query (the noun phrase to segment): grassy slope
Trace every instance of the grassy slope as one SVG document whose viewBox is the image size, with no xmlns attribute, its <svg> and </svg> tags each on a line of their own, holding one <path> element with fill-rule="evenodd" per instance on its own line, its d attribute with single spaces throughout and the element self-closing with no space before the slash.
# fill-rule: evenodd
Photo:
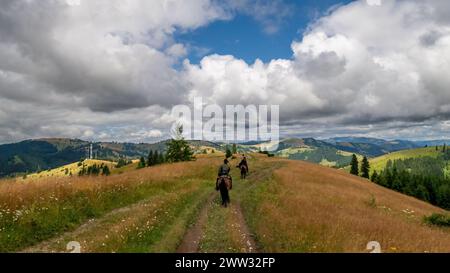
<svg viewBox="0 0 450 273">
<path fill-rule="evenodd" d="M 389 160 L 396 160 L 408 158 L 414 158 L 427 156 L 436 157 L 441 154 L 441 150 L 437 151 L 435 147 L 428 147 L 424 148 L 405 150 L 399 151 L 384 155 L 370 160 L 371 170 L 374 171 L 382 171 L 386 165 Z"/>
<path fill-rule="evenodd" d="M 170 238 L 182 237 L 187 226 L 195 217 L 196 210 L 213 190 L 215 168 L 220 159 L 208 158 L 193 162 L 161 166 L 132 171 L 108 177 L 94 177 L 50 178 L 42 179 L 38 182 L 30 180 L 23 182 L 6 181 L 0 184 L 0 252 L 18 250 L 52 238 L 57 240 L 45 243 L 34 250 L 55 251 L 63 251 L 66 241 L 77 240 L 84 242 L 85 251 L 101 252 L 128 251 L 140 252 L 164 250 L 168 243 L 157 245 L 162 240 L 167 240 L 164 236 L 166 231 L 175 234 Z M 63 237 L 57 237 L 65 232 L 77 230 L 76 236 Z M 172 242 L 172 252 L 178 242 Z M 140 246 L 139 239 L 145 247 Z"/>
<path fill-rule="evenodd" d="M 233 207 L 225 210 L 218 206 L 218 196 L 213 203 L 205 203 L 214 192 L 214 179 L 221 157 L 200 157 L 198 161 L 131 171 L 110 177 L 86 178 L 48 178 L 36 183 L 7 182 L 0 185 L 0 210 L 3 214 L 0 218 L 0 251 L 15 251 L 33 245 L 24 251 L 65 251 L 66 242 L 75 240 L 81 242 L 83 252 L 175 252 L 189 226 L 195 223 L 200 210 L 206 205 L 210 206 L 199 249 L 203 252 L 246 252 L 246 242 L 242 240 L 242 230 L 236 215 L 236 209 L 240 203 L 247 224 L 256 241 L 258 250 L 262 252 L 364 252 L 367 243 L 374 240 L 379 241 L 384 252 L 450 252 L 450 231 L 423 225 L 422 216 L 444 211 L 425 203 L 378 186 L 367 181 L 340 171 L 300 161 L 292 161 L 258 155 L 253 155 L 250 161 L 251 174 L 247 181 L 236 180 L 237 170 L 233 168 L 235 183 L 231 195 Z M 12 221 L 16 211 L 20 211 L 23 215 Z M 5 217 L 7 208 L 11 212 Z"/>
<path fill-rule="evenodd" d="M 60 167 L 49 170 L 36 173 L 29 174 L 24 177 L 17 177 L 16 179 L 19 181 L 27 180 L 28 179 L 32 180 L 36 180 L 55 177 L 69 177 L 71 173 L 73 176 L 77 176 L 81 170 L 83 166 L 79 166 L 79 161 L 74 163 L 68 164 Z M 92 159 L 87 159 L 83 161 L 85 168 L 87 168 L 96 164 L 97 166 L 104 165 L 108 166 L 112 174 L 120 174 L 135 170 L 136 170 L 138 166 L 139 160 L 133 160 L 131 164 L 124 166 L 120 168 L 116 168 L 117 163 L 109 161 Z"/>
<path fill-rule="evenodd" d="M 78 166 L 78 162 L 70 164 L 64 166 L 49 170 L 31 174 L 27 175 L 25 180 L 28 179 L 34 180 L 38 179 L 54 177 L 67 177 L 71 174 L 74 176 L 78 175 L 78 174 L 82 168 L 81 166 Z M 99 166 L 103 164 L 109 167 L 110 170 L 113 170 L 116 164 L 116 163 L 110 161 L 96 160 L 92 160 L 88 159 L 83 161 L 86 167 L 92 166 L 95 164 Z M 23 177 L 19 177 L 18 180 L 24 180 Z"/>
<path fill-rule="evenodd" d="M 257 237 L 257 241 L 263 251 L 270 252 L 363 252 L 368 241 L 380 241 L 384 252 L 450 252 L 450 231 L 429 227 L 423 224 L 423 216 L 444 211 L 420 201 L 378 186 L 370 182 L 348 174 L 343 171 L 331 169 L 304 162 L 286 161 L 286 166 L 274 171 L 272 177 L 265 176 L 261 184 L 245 193 L 243 204 L 249 224 Z M 275 161 L 266 167 L 276 163 Z"/>
<path fill-rule="evenodd" d="M 284 158 L 296 160 L 300 160 L 302 159 L 310 162 L 317 163 L 323 166 L 332 167 L 337 167 L 341 165 L 348 164 L 351 160 L 353 153 L 342 151 L 341 150 L 319 147 L 303 147 L 301 148 L 287 148 L 280 151 L 275 154 L 278 156 Z M 363 156 L 356 154 L 359 160 L 362 160 Z M 323 157 L 321 161 L 317 160 L 317 157 Z M 346 163 L 342 163 L 346 161 Z M 314 160 L 311 159 L 314 158 Z"/>
</svg>

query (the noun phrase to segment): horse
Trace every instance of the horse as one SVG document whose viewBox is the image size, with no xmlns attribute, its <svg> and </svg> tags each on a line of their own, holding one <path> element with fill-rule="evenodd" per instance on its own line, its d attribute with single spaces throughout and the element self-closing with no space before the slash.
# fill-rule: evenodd
<svg viewBox="0 0 450 273">
<path fill-rule="evenodd" d="M 248 170 L 247 166 L 246 166 L 243 164 L 239 165 L 236 167 L 239 168 L 241 173 L 241 179 L 246 179 L 247 173 L 248 175 Z"/>
<path fill-rule="evenodd" d="M 222 206 L 227 207 L 230 202 L 229 191 L 230 190 L 232 189 L 232 181 L 231 177 L 227 176 L 221 176 L 217 179 L 216 184 L 216 190 L 219 191 L 220 191 L 222 200 Z"/>
</svg>

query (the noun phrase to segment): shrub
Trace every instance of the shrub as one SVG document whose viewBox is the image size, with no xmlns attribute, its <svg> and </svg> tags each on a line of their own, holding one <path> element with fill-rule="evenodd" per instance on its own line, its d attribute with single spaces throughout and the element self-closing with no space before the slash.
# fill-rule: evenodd
<svg viewBox="0 0 450 273">
<path fill-rule="evenodd" d="M 425 222 L 432 225 L 444 227 L 450 227 L 450 215 L 447 215 L 435 213 L 430 216 L 424 218 Z"/>
<path fill-rule="evenodd" d="M 370 199 L 367 201 L 367 205 L 372 208 L 377 208 L 377 204 L 376 199 L 374 195 L 372 195 Z"/>
</svg>

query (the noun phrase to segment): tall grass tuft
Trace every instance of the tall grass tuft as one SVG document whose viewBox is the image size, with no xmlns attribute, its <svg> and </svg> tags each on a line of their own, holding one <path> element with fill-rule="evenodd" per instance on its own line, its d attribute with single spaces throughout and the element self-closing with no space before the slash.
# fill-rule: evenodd
<svg viewBox="0 0 450 273">
<path fill-rule="evenodd" d="M 424 217 L 424 221 L 429 224 L 432 225 L 443 227 L 450 227 L 450 215 L 447 215 L 435 213 L 430 216 Z"/>
</svg>

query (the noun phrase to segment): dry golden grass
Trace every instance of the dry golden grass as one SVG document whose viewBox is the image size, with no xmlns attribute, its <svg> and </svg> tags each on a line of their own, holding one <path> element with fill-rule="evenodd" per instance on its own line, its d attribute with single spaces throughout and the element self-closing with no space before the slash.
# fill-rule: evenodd
<svg viewBox="0 0 450 273">
<path fill-rule="evenodd" d="M 291 161 L 255 154 L 249 155 L 251 172 L 248 180 L 242 181 L 235 178 L 235 187 L 231 194 L 232 202 L 240 201 L 246 222 L 256 238 L 258 250 L 265 252 L 366 252 L 366 244 L 371 241 L 380 241 L 383 252 L 450 252 L 450 230 L 426 225 L 423 221 L 424 216 L 445 211 L 418 200 L 384 188 L 370 182 L 342 171 L 300 161 Z M 47 219 L 45 212 L 34 208 L 50 205 L 63 211 L 65 205 L 69 205 L 79 193 L 83 193 L 92 206 L 102 208 L 100 216 L 94 223 L 74 221 L 77 226 L 59 231 L 70 231 L 65 234 L 58 232 L 51 235 L 43 234 L 38 242 L 21 241 L 22 248 L 16 247 L 3 235 L 4 246 L 0 246 L 9 251 L 37 245 L 28 251 L 64 251 L 66 241 L 79 239 L 87 252 L 165 252 L 175 250 L 182 237 L 188 222 L 195 222 L 195 212 L 212 193 L 216 169 L 223 158 L 222 154 L 215 155 L 199 155 L 197 161 L 184 163 L 157 166 L 110 176 L 61 178 L 53 177 L 27 181 L 1 181 L 0 186 L 0 211 L 34 211 L 36 219 Z M 242 237 L 243 223 L 232 209 L 226 210 L 213 203 L 210 210 L 201 249 L 207 251 L 246 252 Z M 115 207 L 111 205 L 103 206 L 95 201 L 112 191 L 121 192 L 104 198 L 104 202 L 118 202 L 130 195 L 128 203 Z M 15 222 L 21 225 L 19 230 L 9 230 L 10 234 L 18 236 L 27 235 L 28 221 Z M 228 230 L 227 237 L 214 236 L 223 228 Z M 143 195 L 135 199 L 133 193 L 141 191 Z M 92 219 L 82 215 L 78 218 L 85 221 Z M 237 177 L 237 169 L 233 167 L 233 175 Z M 158 190 L 148 193 L 148 188 Z M 231 165 L 236 166 L 238 158 Z M 47 227 L 54 227 L 52 222 Z"/>
<path fill-rule="evenodd" d="M 91 177 L 87 176 L 80 177 L 76 176 L 72 177 L 45 177 L 38 180 L 21 180 L 17 181 L 11 180 L 3 180 L 0 184 L 0 207 L 12 210 L 18 209 L 29 204 L 39 201 L 56 199 L 63 200 L 79 192 L 99 192 L 111 189 L 120 189 L 140 185 L 144 183 L 150 183 L 161 184 L 170 179 L 175 179 L 184 176 L 196 176 L 202 168 L 207 168 L 211 159 L 203 158 L 195 162 L 191 162 L 167 165 L 162 165 L 150 168 L 129 171 L 125 173 L 106 177 L 102 176 Z"/>
<path fill-rule="evenodd" d="M 123 208 L 128 208 L 134 204 L 151 199 L 158 203 L 156 198 L 161 198 L 161 205 L 173 212 L 173 217 L 169 215 L 159 218 L 165 221 L 164 227 L 174 224 L 177 228 L 169 232 L 177 235 L 172 238 L 181 237 L 187 222 L 194 216 L 198 202 L 206 198 L 201 193 L 207 189 L 213 191 L 215 167 L 220 161 L 218 157 L 205 157 L 193 162 L 163 165 L 137 170 L 131 170 L 122 174 L 108 176 L 58 177 L 49 177 L 36 180 L 15 181 L 11 180 L 0 183 L 0 237 L 0 252 L 11 252 L 22 249 L 59 236 L 64 232 L 73 231 L 92 218 L 103 219 L 110 212 Z M 100 248 L 85 247 L 89 251 L 115 251 L 121 247 L 121 241 L 113 239 L 124 226 L 125 233 L 130 233 L 128 221 L 114 224 L 116 231 L 110 231 L 104 224 L 96 233 L 91 229 L 81 237 L 85 236 L 98 247 L 100 241 Z M 128 212 L 133 215 L 131 225 L 137 225 L 152 214 L 148 207 L 139 206 Z M 107 248 L 102 248 L 103 243 L 97 235 L 103 232 L 116 243 L 106 245 Z M 176 244 L 179 240 L 170 240 L 171 249 L 176 249 Z M 148 233 L 149 241 L 157 237 L 152 233 Z M 154 251 L 165 249 L 155 245 Z M 141 251 L 153 251 L 144 246 Z M 122 251 L 135 251 L 128 247 Z M 117 219 L 115 213 L 112 220 Z M 176 219 L 177 223 L 171 223 Z"/>
<path fill-rule="evenodd" d="M 83 166 L 79 166 L 79 162 L 75 162 L 77 163 L 73 163 L 49 170 L 36 173 L 29 174 L 24 177 L 20 177 L 16 178 L 17 181 L 32 180 L 39 180 L 44 178 L 55 177 L 55 178 L 60 177 L 64 177 L 77 176 L 81 170 Z M 99 166 L 103 165 L 108 166 L 109 169 L 112 170 L 115 168 L 116 164 L 115 162 L 101 160 L 91 159 L 87 159 L 82 162 L 86 168 L 95 165 Z"/>
<path fill-rule="evenodd" d="M 426 203 L 381 187 L 363 179 L 348 174 L 343 171 L 331 169 L 304 162 L 286 161 L 287 165 L 281 169 L 275 170 L 273 180 L 266 184 L 266 190 L 259 198 L 261 202 L 255 215 L 261 215 L 253 226 L 264 251 L 273 252 L 364 252 L 368 241 L 380 241 L 383 252 L 450 252 L 450 231 L 441 229 L 429 227 L 423 223 L 423 216 L 435 213 L 441 213 L 445 211 Z"/>
</svg>

